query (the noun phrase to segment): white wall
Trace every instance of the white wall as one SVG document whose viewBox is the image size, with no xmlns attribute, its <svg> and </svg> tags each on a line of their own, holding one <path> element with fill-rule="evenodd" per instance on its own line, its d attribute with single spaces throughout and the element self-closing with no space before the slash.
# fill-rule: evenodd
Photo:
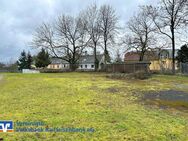
<svg viewBox="0 0 188 141">
<path fill-rule="evenodd" d="M 27 69 L 23 69 L 22 72 L 23 73 L 40 73 L 40 71 L 36 70 Z"/>
<path fill-rule="evenodd" d="M 78 69 L 82 70 L 83 69 L 84 70 L 88 70 L 86 69 L 90 70 L 94 70 L 94 64 L 85 64 L 79 64 L 79 68 Z M 87 68 L 84 66 L 87 65 Z M 81 65 L 82 65 L 82 69 L 81 66 Z M 92 66 L 92 65 L 93 65 L 93 69 Z"/>
<path fill-rule="evenodd" d="M 49 64 L 47 68 L 50 69 L 69 69 L 70 65 L 69 67 L 69 64 L 50 64 L 50 66 Z"/>
</svg>

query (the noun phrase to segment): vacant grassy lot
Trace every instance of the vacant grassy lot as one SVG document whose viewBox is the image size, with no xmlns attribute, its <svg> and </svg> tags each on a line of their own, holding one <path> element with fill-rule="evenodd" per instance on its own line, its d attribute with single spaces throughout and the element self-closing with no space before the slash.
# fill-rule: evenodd
<svg viewBox="0 0 188 141">
<path fill-rule="evenodd" d="M 86 127 L 95 129 L 95 133 L 1 133 L 0 138 L 2 138 L 6 141 L 13 141 L 17 140 L 22 141 L 44 140 L 55 141 L 73 140 L 90 141 L 88 140 L 103 141 L 154 141 L 188 141 L 188 112 L 183 110 L 179 110 L 171 108 L 164 109 L 156 106 L 145 105 L 139 98 L 143 93 L 151 91 L 170 90 L 179 90 L 188 92 L 188 77 L 174 76 L 167 76 L 157 75 L 147 80 L 114 80 L 106 78 L 104 74 L 90 73 L 64 73 L 62 74 L 3 74 L 4 77 L 0 81 L 0 120 L 27 121 L 42 121 L 46 123 L 46 127 L 73 127 L 77 128 Z"/>
</svg>

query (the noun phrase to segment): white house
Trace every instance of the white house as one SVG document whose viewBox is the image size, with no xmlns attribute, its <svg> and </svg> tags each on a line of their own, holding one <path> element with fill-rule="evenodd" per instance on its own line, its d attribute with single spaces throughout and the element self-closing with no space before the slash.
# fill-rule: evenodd
<svg viewBox="0 0 188 141">
<path fill-rule="evenodd" d="M 78 66 L 77 70 L 82 71 L 91 71 L 95 69 L 95 62 L 94 55 L 86 55 L 88 54 L 81 56 L 78 62 Z M 70 68 L 70 64 L 68 62 L 61 59 L 56 58 L 52 58 L 51 60 L 51 64 L 47 66 L 49 67 L 46 68 L 51 69 L 68 69 Z M 99 68 L 98 69 L 100 70 L 104 64 L 104 55 L 100 54 L 96 56 L 98 57 L 97 58 L 99 62 L 99 65 L 98 63 Z"/>
<path fill-rule="evenodd" d="M 79 65 L 78 70 L 87 70 L 85 71 L 90 70 L 94 70 L 95 68 L 95 60 L 94 55 L 83 55 L 79 60 Z M 102 67 L 103 64 L 104 66 L 104 55 L 100 54 L 96 56 L 98 57 L 97 58 L 99 62 L 98 67 L 99 71 Z"/>
</svg>

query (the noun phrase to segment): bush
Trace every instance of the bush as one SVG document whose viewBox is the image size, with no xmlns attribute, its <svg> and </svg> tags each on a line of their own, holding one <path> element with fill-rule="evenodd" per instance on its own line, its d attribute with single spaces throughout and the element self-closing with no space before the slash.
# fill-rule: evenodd
<svg viewBox="0 0 188 141">
<path fill-rule="evenodd" d="M 150 74 L 143 71 L 136 71 L 138 72 L 128 74 L 124 73 L 115 73 L 108 75 L 107 74 L 107 78 L 118 79 L 138 79 L 142 80 L 150 78 L 151 75 Z"/>
<path fill-rule="evenodd" d="M 58 70 L 54 69 L 43 69 L 39 70 L 40 72 L 41 73 L 57 73 L 70 72 L 70 69 L 63 69 L 65 70 L 57 69 Z"/>
<path fill-rule="evenodd" d="M 109 74 L 106 76 L 107 78 L 118 79 L 126 79 L 126 75 L 128 74 L 122 73 L 112 73 L 114 74 Z"/>
<path fill-rule="evenodd" d="M 150 78 L 151 75 L 150 74 L 143 71 L 137 71 L 137 72 L 129 74 L 128 77 L 128 78 L 132 79 L 130 78 L 134 79 L 138 79 L 142 80 Z"/>
</svg>

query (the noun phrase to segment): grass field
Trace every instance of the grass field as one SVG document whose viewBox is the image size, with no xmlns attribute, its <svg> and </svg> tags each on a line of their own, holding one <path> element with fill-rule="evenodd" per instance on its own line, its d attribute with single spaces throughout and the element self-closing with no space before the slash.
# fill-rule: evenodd
<svg viewBox="0 0 188 141">
<path fill-rule="evenodd" d="M 0 98 L 1 102 L 0 107 L 0 120 L 27 121 L 42 121 L 46 123 L 45 127 L 57 127 L 92 128 L 96 131 L 82 133 L 78 132 L 72 133 L 6 133 L 0 133 L 0 138 L 2 138 L 6 141 L 33 141 L 37 140 L 62 141 L 66 140 L 79 141 L 87 141 L 91 140 L 100 141 L 178 141 L 188 141 L 188 112 L 174 109 L 172 108 L 164 109 L 154 106 L 145 105 L 138 97 L 144 93 L 150 91 L 155 91 L 175 89 L 175 90 L 188 91 L 188 77 L 176 76 L 169 76 L 157 75 L 147 80 L 113 80 L 105 77 L 105 74 L 95 73 L 63 73 L 61 74 L 3 74 L 3 77 L 0 81 Z"/>
</svg>

